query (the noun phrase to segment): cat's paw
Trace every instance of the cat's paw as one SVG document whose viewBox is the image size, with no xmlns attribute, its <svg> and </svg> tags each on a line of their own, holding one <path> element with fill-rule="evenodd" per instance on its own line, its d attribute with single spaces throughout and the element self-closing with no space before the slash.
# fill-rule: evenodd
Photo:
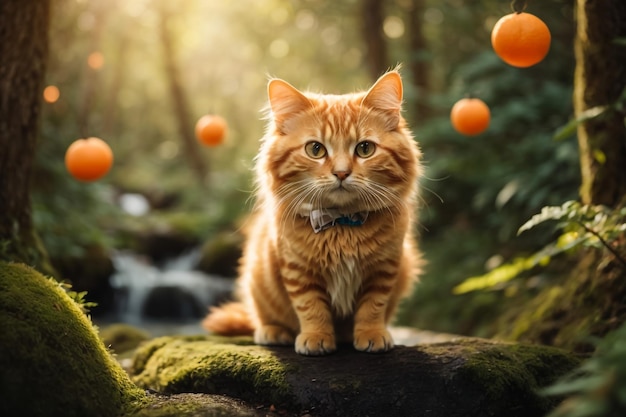
<svg viewBox="0 0 626 417">
<path fill-rule="evenodd" d="M 355 331 L 353 344 L 356 350 L 373 353 L 390 351 L 394 346 L 393 340 L 387 329 L 369 329 L 365 330 L 359 330 Z"/>
<path fill-rule="evenodd" d="M 264 325 L 256 329 L 254 335 L 254 343 L 261 345 L 290 345 L 294 343 L 294 337 L 292 332 L 285 327 L 273 325 Z"/>
<path fill-rule="evenodd" d="M 336 350 L 336 343 L 334 334 L 311 332 L 301 333 L 297 336 L 295 343 L 295 349 L 297 353 L 309 356 L 321 356 L 332 352 Z"/>
</svg>

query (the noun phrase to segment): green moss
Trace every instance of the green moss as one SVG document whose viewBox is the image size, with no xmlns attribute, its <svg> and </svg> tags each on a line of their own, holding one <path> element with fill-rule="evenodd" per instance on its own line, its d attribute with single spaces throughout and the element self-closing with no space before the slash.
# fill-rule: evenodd
<svg viewBox="0 0 626 417">
<path fill-rule="evenodd" d="M 573 355 L 566 354 L 563 350 L 551 347 L 532 345 L 495 343 L 491 345 L 478 346 L 477 350 L 466 357 L 466 361 L 459 371 L 459 376 L 467 381 L 468 386 L 482 387 L 481 391 L 486 397 L 486 404 L 495 403 L 500 399 L 515 396 L 536 408 L 538 412 L 544 412 L 554 406 L 554 399 L 549 399 L 539 394 L 538 390 L 551 384 L 559 377 L 574 369 L 581 361 Z"/>
<path fill-rule="evenodd" d="M 212 417 L 252 417 L 261 415 L 250 407 L 245 405 L 238 401 L 223 396 L 202 394 L 182 394 L 163 396 L 151 396 L 149 405 L 133 414 L 132 417 Z"/>
<path fill-rule="evenodd" d="M 262 347 L 248 345 L 249 339 L 234 340 L 239 344 L 219 343 L 209 337 L 165 337 L 154 340 L 137 350 L 133 368 L 135 374 L 134 381 L 140 386 L 165 393 L 180 392 L 198 392 L 228 394 L 242 399 L 265 398 L 273 403 L 279 404 L 290 401 L 290 390 L 286 378 L 288 366 L 273 355 L 271 351 Z"/>
<path fill-rule="evenodd" d="M 129 411 L 145 399 L 144 393 L 134 385 L 120 366 L 112 357 L 100 340 L 90 321 L 59 285 L 23 264 L 0 262 L 0 358 L 0 415 L 48 416 L 52 415 L 75 416 L 117 416 Z"/>
<path fill-rule="evenodd" d="M 199 262 L 198 268 L 203 271 L 210 274 L 214 274 L 226 277 L 234 277 L 238 275 L 237 271 L 239 258 L 241 257 L 243 240 L 241 234 L 230 232 L 224 232 L 218 234 L 208 241 L 203 245 Z"/>
<path fill-rule="evenodd" d="M 574 267 L 568 264 L 569 273 L 563 275 L 553 283 L 545 287 L 531 300 L 527 302 L 509 303 L 514 306 L 499 320 L 497 337 L 506 340 L 544 344 L 582 352 L 590 352 L 595 348 L 589 341 L 589 336 L 601 337 L 617 327 L 626 320 L 626 310 L 623 303 L 626 298 L 626 271 L 610 256 L 594 251 L 589 251 L 583 255 Z"/>
<path fill-rule="evenodd" d="M 120 323 L 115 323 L 99 330 L 99 335 L 105 346 L 114 351 L 115 353 L 120 354 L 136 348 L 143 342 L 148 340 L 150 337 L 148 333 L 131 325 Z"/>
</svg>

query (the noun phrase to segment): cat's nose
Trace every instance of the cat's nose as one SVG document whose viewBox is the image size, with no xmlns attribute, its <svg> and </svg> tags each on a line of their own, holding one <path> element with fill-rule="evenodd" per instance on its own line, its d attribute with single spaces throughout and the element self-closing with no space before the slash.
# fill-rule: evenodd
<svg viewBox="0 0 626 417">
<path fill-rule="evenodd" d="M 336 171 L 332 173 L 341 181 L 345 180 L 351 173 L 350 171 Z"/>
</svg>

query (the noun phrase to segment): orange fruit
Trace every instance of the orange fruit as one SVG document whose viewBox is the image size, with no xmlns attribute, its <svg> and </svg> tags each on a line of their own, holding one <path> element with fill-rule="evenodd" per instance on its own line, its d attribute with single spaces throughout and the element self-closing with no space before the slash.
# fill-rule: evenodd
<svg viewBox="0 0 626 417">
<path fill-rule="evenodd" d="M 510 65 L 522 68 L 529 67 L 538 63 L 546 56 L 550 48 L 551 36 L 550 32 L 546 24 L 540 19 L 534 15 L 523 12 L 516 12 L 504 16 L 498 21 L 493 28 L 491 35 L 491 40 L 494 51 L 501 59 Z"/>
<path fill-rule="evenodd" d="M 227 130 L 227 123 L 224 118 L 218 115 L 203 115 L 197 122 L 195 126 L 195 132 L 197 140 L 201 143 L 208 146 L 216 146 L 221 144 L 224 140 Z"/>
<path fill-rule="evenodd" d="M 72 176 L 79 180 L 86 181 L 93 181 L 98 179 L 107 174 L 111 167 L 113 162 L 113 154 L 111 149 L 108 144 L 101 139 L 95 137 L 91 137 L 86 139 L 79 139 L 72 143 L 68 148 L 65 155 L 65 164 L 67 169 Z"/>
<path fill-rule="evenodd" d="M 490 111 L 488 106 L 481 99 L 475 98 L 463 98 L 455 103 L 451 109 L 450 118 L 452 124 L 455 130 L 460 133 L 466 135 L 471 136 L 479 134 L 485 131 L 489 125 L 490 121 Z"/>
</svg>

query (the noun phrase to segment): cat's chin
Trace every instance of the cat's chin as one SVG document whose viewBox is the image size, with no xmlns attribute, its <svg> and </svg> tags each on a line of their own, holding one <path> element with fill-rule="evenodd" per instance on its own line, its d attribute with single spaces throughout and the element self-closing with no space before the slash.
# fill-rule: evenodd
<svg viewBox="0 0 626 417">
<path fill-rule="evenodd" d="M 364 204 L 358 200 L 358 194 L 344 188 L 338 188 L 329 192 L 326 197 L 326 207 L 331 208 L 345 209 L 354 208 L 358 208 Z M 355 211 L 362 211 L 360 210 L 352 210 Z"/>
</svg>

